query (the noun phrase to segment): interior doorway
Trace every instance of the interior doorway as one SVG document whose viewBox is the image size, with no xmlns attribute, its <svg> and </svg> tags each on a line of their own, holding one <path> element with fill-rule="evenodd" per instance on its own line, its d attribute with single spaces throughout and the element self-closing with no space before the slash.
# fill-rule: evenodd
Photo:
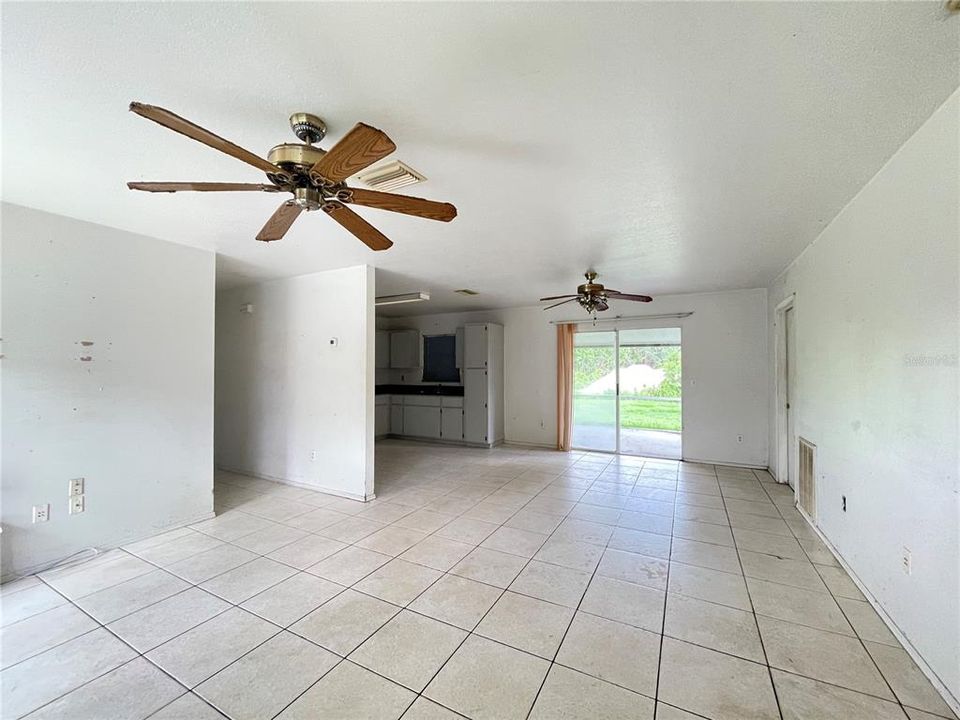
<svg viewBox="0 0 960 720">
<path fill-rule="evenodd" d="M 798 465 L 796 455 L 797 447 L 794 423 L 796 401 L 796 325 L 794 305 L 794 299 L 791 295 L 776 307 L 776 382 L 777 426 L 776 439 L 777 445 L 776 478 L 779 482 L 789 484 L 791 488 L 797 488 L 796 475 Z"/>
<path fill-rule="evenodd" d="M 682 458 L 682 391 L 681 328 L 655 328 L 622 330 L 580 331 L 574 337 L 573 447 L 579 449 L 678 459 Z"/>
</svg>

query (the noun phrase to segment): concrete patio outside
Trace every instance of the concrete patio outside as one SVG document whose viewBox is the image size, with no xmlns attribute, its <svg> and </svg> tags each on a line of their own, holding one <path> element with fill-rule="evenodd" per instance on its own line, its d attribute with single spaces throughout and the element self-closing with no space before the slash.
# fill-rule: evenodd
<svg viewBox="0 0 960 720">
<path fill-rule="evenodd" d="M 681 433 L 657 430 L 621 428 L 620 452 L 624 454 L 675 459 L 682 459 Z M 602 425 L 575 425 L 573 431 L 573 448 L 579 449 L 597 450 L 615 452 L 616 432 L 614 426 Z"/>
</svg>

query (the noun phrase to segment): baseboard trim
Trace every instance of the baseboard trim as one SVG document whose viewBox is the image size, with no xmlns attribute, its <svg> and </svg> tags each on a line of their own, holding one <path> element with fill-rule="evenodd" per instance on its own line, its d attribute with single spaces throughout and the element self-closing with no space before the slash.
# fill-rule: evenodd
<svg viewBox="0 0 960 720">
<path fill-rule="evenodd" d="M 553 443 L 541 443 L 505 440 L 503 443 L 504 446 L 528 449 L 535 449 L 539 450 L 544 449 L 552 450 L 560 452 Z"/>
<path fill-rule="evenodd" d="M 684 456 L 680 461 L 683 462 L 709 464 L 722 467 L 741 468 L 745 468 L 759 470 L 768 470 L 766 464 L 755 464 L 727 461 L 721 461 Z"/>
<path fill-rule="evenodd" d="M 152 537 L 156 535 L 192 525 L 216 517 L 212 510 L 185 520 L 179 520 L 171 524 L 156 529 L 147 534 L 133 536 L 122 540 L 117 543 L 104 546 L 92 546 L 88 548 L 82 548 L 70 554 L 49 562 L 36 564 L 25 568 L 12 570 L 0 577 L 0 583 L 6 583 L 53 569 L 78 554 L 86 550 L 94 550 L 95 554 L 86 560 L 76 563 L 78 566 L 95 559 L 107 552 Z"/>
<path fill-rule="evenodd" d="M 816 526 L 808 515 L 797 505 L 797 510 L 837 560 L 887 627 L 910 656 L 944 701 L 959 718 L 960 716 L 960 699 L 954 697 L 951 691 L 927 663 L 919 652 L 886 612 L 878 600 L 860 579 L 820 528 Z"/>
<path fill-rule="evenodd" d="M 281 477 L 258 473 L 242 469 L 223 466 L 217 466 L 217 469 L 223 471 L 272 482 L 331 495 L 361 502 L 368 502 L 376 498 L 375 492 L 368 495 L 362 495 L 348 492 L 338 489 L 296 481 Z"/>
</svg>

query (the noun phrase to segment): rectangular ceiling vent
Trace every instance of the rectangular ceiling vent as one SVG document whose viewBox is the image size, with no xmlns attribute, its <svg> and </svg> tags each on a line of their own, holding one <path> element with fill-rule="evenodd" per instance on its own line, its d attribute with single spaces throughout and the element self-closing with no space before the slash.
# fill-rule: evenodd
<svg viewBox="0 0 960 720">
<path fill-rule="evenodd" d="M 358 176 L 359 180 L 370 188 L 383 191 L 392 191 L 410 185 L 422 182 L 426 180 L 424 176 L 403 163 L 399 161 L 395 161 L 380 166 Z"/>
<path fill-rule="evenodd" d="M 375 299 L 375 307 L 425 301 L 430 301 L 430 293 L 426 291 L 417 291 L 417 292 L 389 295 L 377 296 Z"/>
<path fill-rule="evenodd" d="M 459 289 L 454 291 L 457 294 L 468 296 L 475 296 L 479 294 L 478 292 L 470 289 Z"/>
<path fill-rule="evenodd" d="M 797 498 L 797 502 L 800 508 L 811 520 L 816 521 L 816 476 L 815 472 L 816 446 L 803 438 L 798 438 L 799 450 L 799 464 Z"/>
</svg>

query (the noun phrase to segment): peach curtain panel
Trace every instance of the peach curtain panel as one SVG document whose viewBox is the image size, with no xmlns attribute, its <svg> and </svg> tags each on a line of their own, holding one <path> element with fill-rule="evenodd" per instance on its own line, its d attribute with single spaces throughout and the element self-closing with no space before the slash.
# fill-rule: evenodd
<svg viewBox="0 0 960 720">
<path fill-rule="evenodd" d="M 572 324 L 557 324 L 557 449 L 563 451 L 570 451 L 572 441 L 573 389 L 573 377 L 574 335 L 576 331 L 576 326 Z"/>
</svg>

